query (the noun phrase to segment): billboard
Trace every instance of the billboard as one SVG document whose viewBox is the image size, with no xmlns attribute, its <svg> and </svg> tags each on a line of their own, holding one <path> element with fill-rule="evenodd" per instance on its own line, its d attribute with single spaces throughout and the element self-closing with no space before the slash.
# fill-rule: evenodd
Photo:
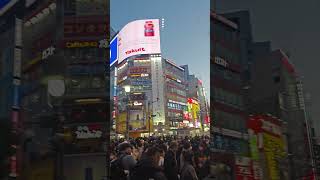
<svg viewBox="0 0 320 180">
<path fill-rule="evenodd" d="M 113 38 L 110 43 L 110 66 L 112 66 L 118 59 L 118 38 L 117 36 Z"/>
<path fill-rule="evenodd" d="M 145 20 L 139 20 L 133 21 L 129 23 L 123 28 L 121 30 L 118 35 L 118 44 L 119 58 L 118 63 L 121 63 L 125 59 L 131 56 L 143 54 L 161 54 L 160 42 L 159 19 L 147 19 Z"/>
</svg>

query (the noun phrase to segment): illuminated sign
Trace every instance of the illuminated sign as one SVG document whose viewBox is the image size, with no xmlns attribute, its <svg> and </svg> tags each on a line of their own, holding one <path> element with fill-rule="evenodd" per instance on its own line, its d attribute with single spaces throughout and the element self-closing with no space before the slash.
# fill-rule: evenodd
<svg viewBox="0 0 320 180">
<path fill-rule="evenodd" d="M 111 40 L 110 45 L 110 66 L 112 66 L 118 59 L 118 38 L 117 36 Z"/>
<path fill-rule="evenodd" d="M 139 106 L 143 105 L 143 103 L 136 101 L 134 101 L 133 105 L 135 106 Z"/>
<path fill-rule="evenodd" d="M 102 137 L 102 131 L 98 130 L 95 128 L 90 128 L 87 126 L 80 126 L 76 129 L 78 130 L 75 132 L 77 139 L 85 139 L 94 138 L 98 138 Z"/>
<path fill-rule="evenodd" d="M 140 20 L 132 21 L 122 28 L 118 35 L 119 39 L 118 40 L 119 64 L 125 59 L 131 56 L 143 54 L 157 54 L 161 53 L 160 42 L 159 19 L 149 19 L 147 20 Z"/>
<path fill-rule="evenodd" d="M 93 41 L 89 42 L 80 42 L 76 41 L 74 42 L 67 42 L 66 45 L 67 48 L 76 48 L 91 47 L 98 47 L 98 42 Z"/>
<path fill-rule="evenodd" d="M 188 98 L 188 103 L 193 104 L 197 104 L 199 103 L 195 100 L 191 98 Z"/>
<path fill-rule="evenodd" d="M 54 11 L 56 8 L 56 3 L 52 3 L 47 7 L 45 8 L 40 12 L 28 19 L 24 25 L 27 26 L 27 27 L 38 23 L 50 14 L 50 11 Z"/>
</svg>

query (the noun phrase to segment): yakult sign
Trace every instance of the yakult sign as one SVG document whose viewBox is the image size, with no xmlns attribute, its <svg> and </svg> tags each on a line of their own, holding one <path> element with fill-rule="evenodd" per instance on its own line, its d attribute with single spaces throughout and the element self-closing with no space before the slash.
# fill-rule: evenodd
<svg viewBox="0 0 320 180">
<path fill-rule="evenodd" d="M 139 20 L 133 21 L 129 23 L 119 32 L 118 37 L 118 50 L 119 54 L 118 63 L 121 63 L 125 59 L 131 56 L 142 54 L 157 54 L 161 53 L 160 42 L 159 19 L 148 19 L 146 20 Z"/>
</svg>

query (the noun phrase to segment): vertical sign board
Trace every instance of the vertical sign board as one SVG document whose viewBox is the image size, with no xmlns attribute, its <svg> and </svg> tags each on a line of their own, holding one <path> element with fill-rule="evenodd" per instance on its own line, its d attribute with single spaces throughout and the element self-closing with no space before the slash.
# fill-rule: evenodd
<svg viewBox="0 0 320 180">
<path fill-rule="evenodd" d="M 110 43 L 110 66 L 112 66 L 118 59 L 118 38 L 117 36 L 113 38 Z"/>
</svg>

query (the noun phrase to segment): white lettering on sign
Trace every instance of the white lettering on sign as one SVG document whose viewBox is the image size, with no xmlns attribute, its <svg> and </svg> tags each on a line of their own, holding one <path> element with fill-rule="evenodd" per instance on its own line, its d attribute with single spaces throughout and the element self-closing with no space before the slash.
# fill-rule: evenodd
<svg viewBox="0 0 320 180">
<path fill-rule="evenodd" d="M 74 133 L 77 135 L 77 139 L 83 139 L 96 138 L 100 138 L 102 135 L 102 131 L 98 130 L 88 130 L 90 129 L 86 126 L 80 126 L 76 129 L 78 130 Z"/>
<path fill-rule="evenodd" d="M 50 47 L 48 48 L 42 52 L 42 58 L 43 60 L 54 54 L 55 47 L 54 49 L 54 47 Z"/>
<path fill-rule="evenodd" d="M 225 60 L 219 57 L 215 57 L 215 63 L 223 66 L 226 67 L 228 66 L 228 62 Z"/>
</svg>

